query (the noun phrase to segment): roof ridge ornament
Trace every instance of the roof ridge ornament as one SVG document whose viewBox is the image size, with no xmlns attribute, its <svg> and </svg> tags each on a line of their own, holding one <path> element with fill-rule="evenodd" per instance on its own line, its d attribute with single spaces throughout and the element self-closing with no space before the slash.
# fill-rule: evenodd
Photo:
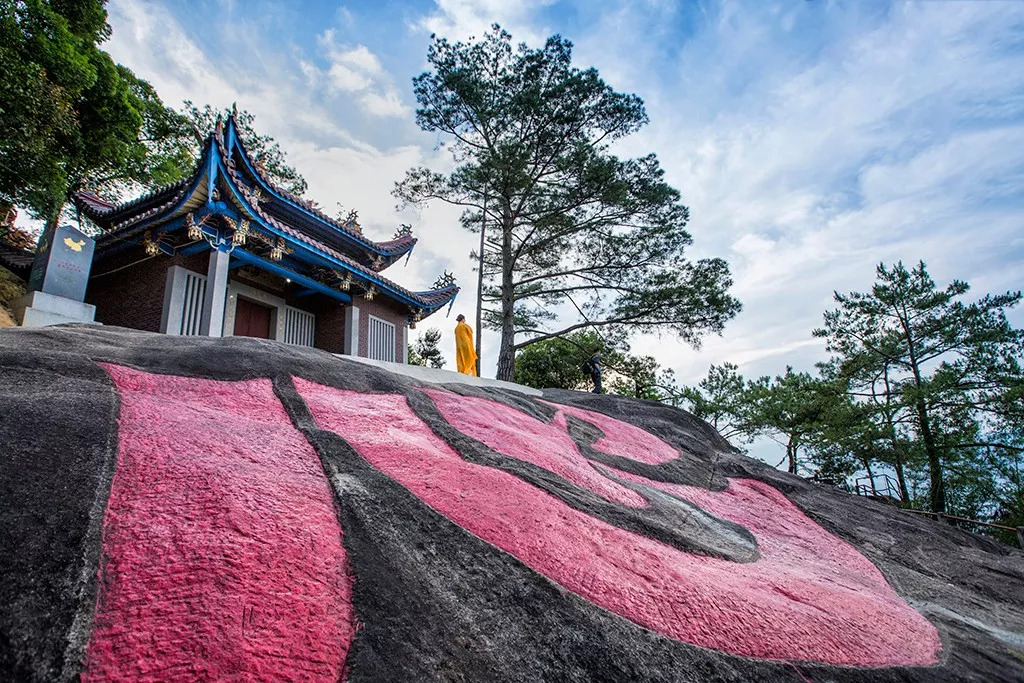
<svg viewBox="0 0 1024 683">
<path fill-rule="evenodd" d="M 362 228 L 358 221 L 358 211 L 352 208 L 345 219 L 345 226 L 349 229 L 362 236 Z"/>
<path fill-rule="evenodd" d="M 393 239 L 397 240 L 406 237 L 411 237 L 413 229 L 411 225 L 403 223 L 399 227 L 396 231 L 394 235 Z"/>
<path fill-rule="evenodd" d="M 444 289 L 455 285 L 457 279 L 454 274 L 446 270 L 445 270 L 443 274 L 436 279 L 432 286 L 433 289 L 438 290 Z"/>
</svg>

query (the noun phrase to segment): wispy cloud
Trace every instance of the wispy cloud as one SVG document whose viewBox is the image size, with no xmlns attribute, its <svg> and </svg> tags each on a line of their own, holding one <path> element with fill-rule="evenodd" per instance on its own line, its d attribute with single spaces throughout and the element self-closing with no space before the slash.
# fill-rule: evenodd
<svg viewBox="0 0 1024 683">
<path fill-rule="evenodd" d="M 542 42 L 547 36 L 547 29 L 538 22 L 538 10 L 555 4 L 555 0 L 521 0 L 514 2 L 503 0 L 437 0 L 435 8 L 412 22 L 413 27 L 421 32 L 443 36 L 453 40 L 464 40 L 472 36 L 481 36 L 489 30 L 492 24 L 496 23 L 513 32 L 517 40 L 535 44 Z"/>
<path fill-rule="evenodd" d="M 367 112 L 375 116 L 388 117 L 411 117 L 411 108 L 403 102 L 394 84 L 394 80 L 384 69 L 379 58 L 364 45 L 342 46 L 337 42 L 335 29 L 328 29 L 318 37 L 318 42 L 326 54 L 329 64 L 326 73 L 326 80 L 334 91 L 357 94 L 358 100 Z"/>
</svg>

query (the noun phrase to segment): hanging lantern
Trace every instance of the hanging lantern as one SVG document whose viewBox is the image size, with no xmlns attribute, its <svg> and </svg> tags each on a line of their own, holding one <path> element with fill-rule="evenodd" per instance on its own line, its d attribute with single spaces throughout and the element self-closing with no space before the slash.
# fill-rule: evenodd
<svg viewBox="0 0 1024 683">
<path fill-rule="evenodd" d="M 145 253 L 150 256 L 156 256 L 159 252 L 159 245 L 153 240 L 149 231 L 147 231 L 144 236 L 143 245 L 144 245 Z"/>
<path fill-rule="evenodd" d="M 351 275 L 352 274 L 347 274 L 345 278 L 340 282 L 339 287 L 341 290 L 346 292 L 349 291 L 353 281 Z"/>
<path fill-rule="evenodd" d="M 242 219 L 239 225 L 236 229 L 233 235 L 233 243 L 237 245 L 245 245 L 249 231 L 249 223 L 248 219 Z"/>
<path fill-rule="evenodd" d="M 285 246 L 283 239 L 279 238 L 276 244 L 272 248 L 270 252 L 270 256 L 271 260 L 276 261 L 280 261 L 283 257 Z"/>
<path fill-rule="evenodd" d="M 368 289 L 365 290 L 363 297 L 366 300 L 373 300 L 376 292 L 374 285 L 371 284 Z"/>
<path fill-rule="evenodd" d="M 196 224 L 193 213 L 190 213 L 186 215 L 185 224 L 187 227 L 187 234 L 190 241 L 197 241 L 203 238 L 203 234 L 200 226 Z"/>
</svg>

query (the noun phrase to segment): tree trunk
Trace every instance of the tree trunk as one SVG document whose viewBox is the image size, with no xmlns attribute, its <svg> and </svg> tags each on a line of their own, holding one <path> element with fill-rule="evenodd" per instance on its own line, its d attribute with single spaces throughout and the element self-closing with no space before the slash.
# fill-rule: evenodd
<svg viewBox="0 0 1024 683">
<path fill-rule="evenodd" d="M 931 511 L 935 513 L 946 513 L 946 499 L 943 474 L 940 457 L 929 424 L 926 406 L 922 398 L 918 398 L 916 402 L 916 408 L 929 465 L 930 487 L 930 501 Z"/>
<path fill-rule="evenodd" d="M 796 475 L 798 470 L 797 455 L 797 446 L 793 437 L 790 437 L 787 443 L 787 448 L 786 452 L 788 464 L 788 472 Z"/>
<path fill-rule="evenodd" d="M 482 297 L 484 277 L 485 257 L 485 237 L 487 202 L 488 198 L 485 186 L 483 204 L 483 211 L 481 217 L 478 274 L 476 315 L 475 322 L 476 326 L 475 331 L 476 335 L 475 344 L 477 377 L 481 377 L 482 335 Z"/>
<path fill-rule="evenodd" d="M 897 453 L 895 456 L 895 467 L 901 500 L 901 502 L 905 504 L 909 503 L 910 495 L 906 482 L 903 462 L 901 456 Z"/>
<path fill-rule="evenodd" d="M 922 439 L 924 443 L 929 465 L 930 493 L 930 503 L 931 511 L 935 513 L 946 513 L 946 499 L 943 475 L 940 456 L 932 434 L 925 401 L 922 395 L 922 387 L 923 383 L 912 346 L 910 355 L 917 394 L 914 403 Z"/>
<path fill-rule="evenodd" d="M 871 467 L 871 458 L 866 456 L 861 458 L 868 476 L 873 497 L 878 495 L 874 479 L 874 475 L 873 471 Z"/>
<path fill-rule="evenodd" d="M 512 244 L 511 240 L 513 225 L 511 209 L 506 203 L 502 212 L 502 245 L 501 262 L 502 272 L 500 289 L 501 293 L 501 334 L 496 379 L 512 382 L 514 379 L 515 353 L 513 268 L 512 259 Z"/>
<path fill-rule="evenodd" d="M 931 511 L 935 513 L 946 513 L 946 500 L 943 475 L 940 457 L 930 427 L 925 400 L 922 392 L 923 386 L 919 365 L 915 350 L 915 343 L 910 330 L 909 320 L 905 315 L 901 318 L 908 349 L 908 354 L 915 382 L 916 394 L 914 404 L 929 464 L 930 488 L 930 501 Z"/>
<path fill-rule="evenodd" d="M 885 369 L 884 379 L 885 385 L 885 409 L 883 413 L 886 423 L 895 461 L 894 465 L 897 476 L 901 503 L 906 506 L 910 501 L 910 495 L 906 482 L 903 461 L 901 450 L 898 440 L 893 415 L 890 409 L 892 394 L 889 379 L 889 367 L 887 362 Z"/>
</svg>

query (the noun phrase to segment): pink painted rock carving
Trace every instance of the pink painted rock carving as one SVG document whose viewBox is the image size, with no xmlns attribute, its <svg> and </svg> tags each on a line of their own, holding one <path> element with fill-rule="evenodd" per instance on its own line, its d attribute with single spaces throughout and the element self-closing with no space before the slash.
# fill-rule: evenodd
<svg viewBox="0 0 1024 683">
<path fill-rule="evenodd" d="M 394 479 L 447 518 L 590 602 L 670 638 L 732 654 L 772 660 L 791 660 L 864 667 L 935 664 L 941 645 L 935 628 L 895 593 L 875 566 L 851 546 L 823 530 L 771 486 L 752 480 L 732 479 L 726 491 L 714 492 L 698 487 L 661 483 L 608 468 L 602 470 L 629 482 L 657 489 L 746 527 L 755 535 L 763 556 L 756 562 L 746 564 L 684 552 L 645 536 L 618 528 L 576 509 L 508 472 L 466 461 L 411 411 L 403 395 L 365 395 L 295 379 L 296 386 L 320 426 L 345 438 L 369 463 Z M 503 454 L 539 465 L 626 507 L 644 504 L 634 492 L 600 476 L 565 434 L 565 414 L 590 422 L 605 432 L 594 448 L 654 465 L 677 456 L 671 447 L 638 428 L 590 411 L 562 406 L 550 426 L 498 402 L 428 390 L 445 419 L 454 427 Z"/>
<path fill-rule="evenodd" d="M 94 628 L 87 651 L 83 680 L 339 680 L 353 635 L 354 621 L 346 557 L 329 487 L 318 457 L 303 435 L 293 428 L 268 379 L 228 382 L 151 374 L 116 365 L 105 365 L 121 397 L 119 457 L 104 521 L 99 593 Z"/>
</svg>

